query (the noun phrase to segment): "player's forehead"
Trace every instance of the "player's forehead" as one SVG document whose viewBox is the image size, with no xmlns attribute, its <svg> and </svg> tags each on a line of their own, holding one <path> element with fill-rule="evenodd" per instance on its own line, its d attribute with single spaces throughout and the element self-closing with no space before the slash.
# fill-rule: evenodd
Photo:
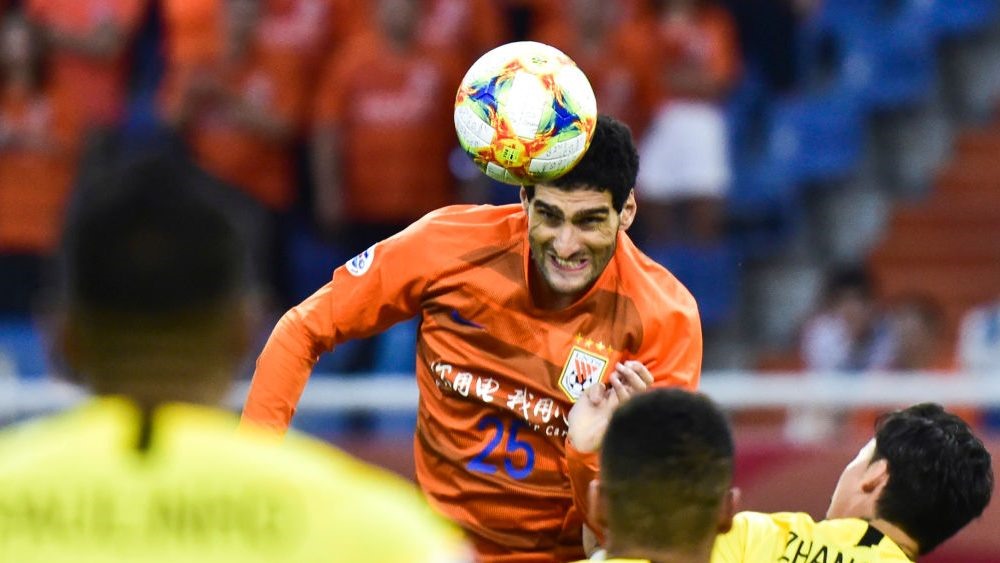
<svg viewBox="0 0 1000 563">
<path fill-rule="evenodd" d="M 532 203 L 538 207 L 544 207 L 559 211 L 568 216 L 584 211 L 599 210 L 611 211 L 612 207 L 612 197 L 610 191 L 596 188 L 582 187 L 569 190 L 541 184 L 535 186 L 535 196 Z"/>
</svg>

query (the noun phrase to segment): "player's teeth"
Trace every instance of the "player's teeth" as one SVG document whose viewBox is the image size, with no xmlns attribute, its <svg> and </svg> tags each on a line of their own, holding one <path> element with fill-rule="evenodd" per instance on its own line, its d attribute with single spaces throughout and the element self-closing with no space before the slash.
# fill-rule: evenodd
<svg viewBox="0 0 1000 563">
<path fill-rule="evenodd" d="M 580 265 L 581 261 L 576 261 L 564 259 L 555 256 L 555 259 L 559 265 L 567 267 L 576 267 Z"/>
</svg>

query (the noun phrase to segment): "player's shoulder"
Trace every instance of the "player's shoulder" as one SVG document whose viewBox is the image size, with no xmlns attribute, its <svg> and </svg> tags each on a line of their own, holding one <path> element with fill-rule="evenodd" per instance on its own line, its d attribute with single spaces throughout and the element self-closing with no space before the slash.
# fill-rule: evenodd
<svg viewBox="0 0 1000 563">
<path fill-rule="evenodd" d="M 473 248 L 485 246 L 501 246 L 522 240 L 526 231 L 526 218 L 521 205 L 512 204 L 499 206 L 491 205 L 457 205 L 447 206 L 428 213 L 405 230 L 400 235 L 406 237 L 419 239 L 421 244 L 431 247 L 441 244 L 450 249 Z"/>
<path fill-rule="evenodd" d="M 479 205 L 471 204 L 457 204 L 443 207 L 428 213 L 418 222 L 425 222 L 432 225 L 445 226 L 491 226 L 495 228 L 525 222 L 525 214 L 520 204 L 495 205 L 483 204 Z"/>
<path fill-rule="evenodd" d="M 116 434 L 121 434 L 129 413 L 126 405 L 120 401 L 98 400 L 89 402 L 61 413 L 37 418 L 13 425 L 0 431 L 0 471 L 29 467 L 35 463 L 48 463 L 44 460 L 71 454 L 74 450 L 87 448 L 106 448 L 111 446 Z"/>
<path fill-rule="evenodd" d="M 645 254 L 625 235 L 620 237 L 616 259 L 620 282 L 626 293 L 643 302 L 644 306 L 652 307 L 654 311 L 665 309 L 673 311 L 682 311 L 697 315 L 697 304 L 691 292 L 668 269 Z"/>
</svg>

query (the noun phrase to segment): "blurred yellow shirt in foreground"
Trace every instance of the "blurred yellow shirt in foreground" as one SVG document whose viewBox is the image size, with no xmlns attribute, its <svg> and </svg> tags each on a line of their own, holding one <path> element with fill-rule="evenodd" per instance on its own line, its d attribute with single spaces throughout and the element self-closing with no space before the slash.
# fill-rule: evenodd
<svg viewBox="0 0 1000 563">
<path fill-rule="evenodd" d="M 236 433 L 236 418 L 224 412 L 190 405 L 170 404 L 155 410 L 148 426 L 148 447 L 143 447 L 141 414 L 130 402 L 103 398 L 68 413 L 12 427 L 0 433 L 0 560 L 22 563 L 210 562 L 221 563 L 353 561 L 360 562 L 448 562 L 468 560 L 468 552 L 459 534 L 430 511 L 415 488 L 407 481 L 362 463 L 317 441 L 291 436 L 281 444 L 246 432 Z"/>
</svg>

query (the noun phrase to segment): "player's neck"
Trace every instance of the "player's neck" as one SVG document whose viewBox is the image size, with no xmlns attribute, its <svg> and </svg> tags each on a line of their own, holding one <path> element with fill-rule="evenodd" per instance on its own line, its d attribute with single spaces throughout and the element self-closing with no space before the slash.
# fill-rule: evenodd
<svg viewBox="0 0 1000 563">
<path fill-rule="evenodd" d="M 919 550 L 917 542 L 895 524 L 879 518 L 876 518 L 869 521 L 869 525 L 877 529 L 896 544 L 907 556 L 911 561 L 916 561 Z"/>
<path fill-rule="evenodd" d="M 711 559 L 711 554 L 713 543 L 709 542 L 705 545 L 693 550 L 665 550 L 648 548 L 640 546 L 630 547 L 619 547 L 611 545 L 607 548 L 608 559 L 634 559 L 647 560 L 651 563 L 708 563 Z"/>
</svg>

